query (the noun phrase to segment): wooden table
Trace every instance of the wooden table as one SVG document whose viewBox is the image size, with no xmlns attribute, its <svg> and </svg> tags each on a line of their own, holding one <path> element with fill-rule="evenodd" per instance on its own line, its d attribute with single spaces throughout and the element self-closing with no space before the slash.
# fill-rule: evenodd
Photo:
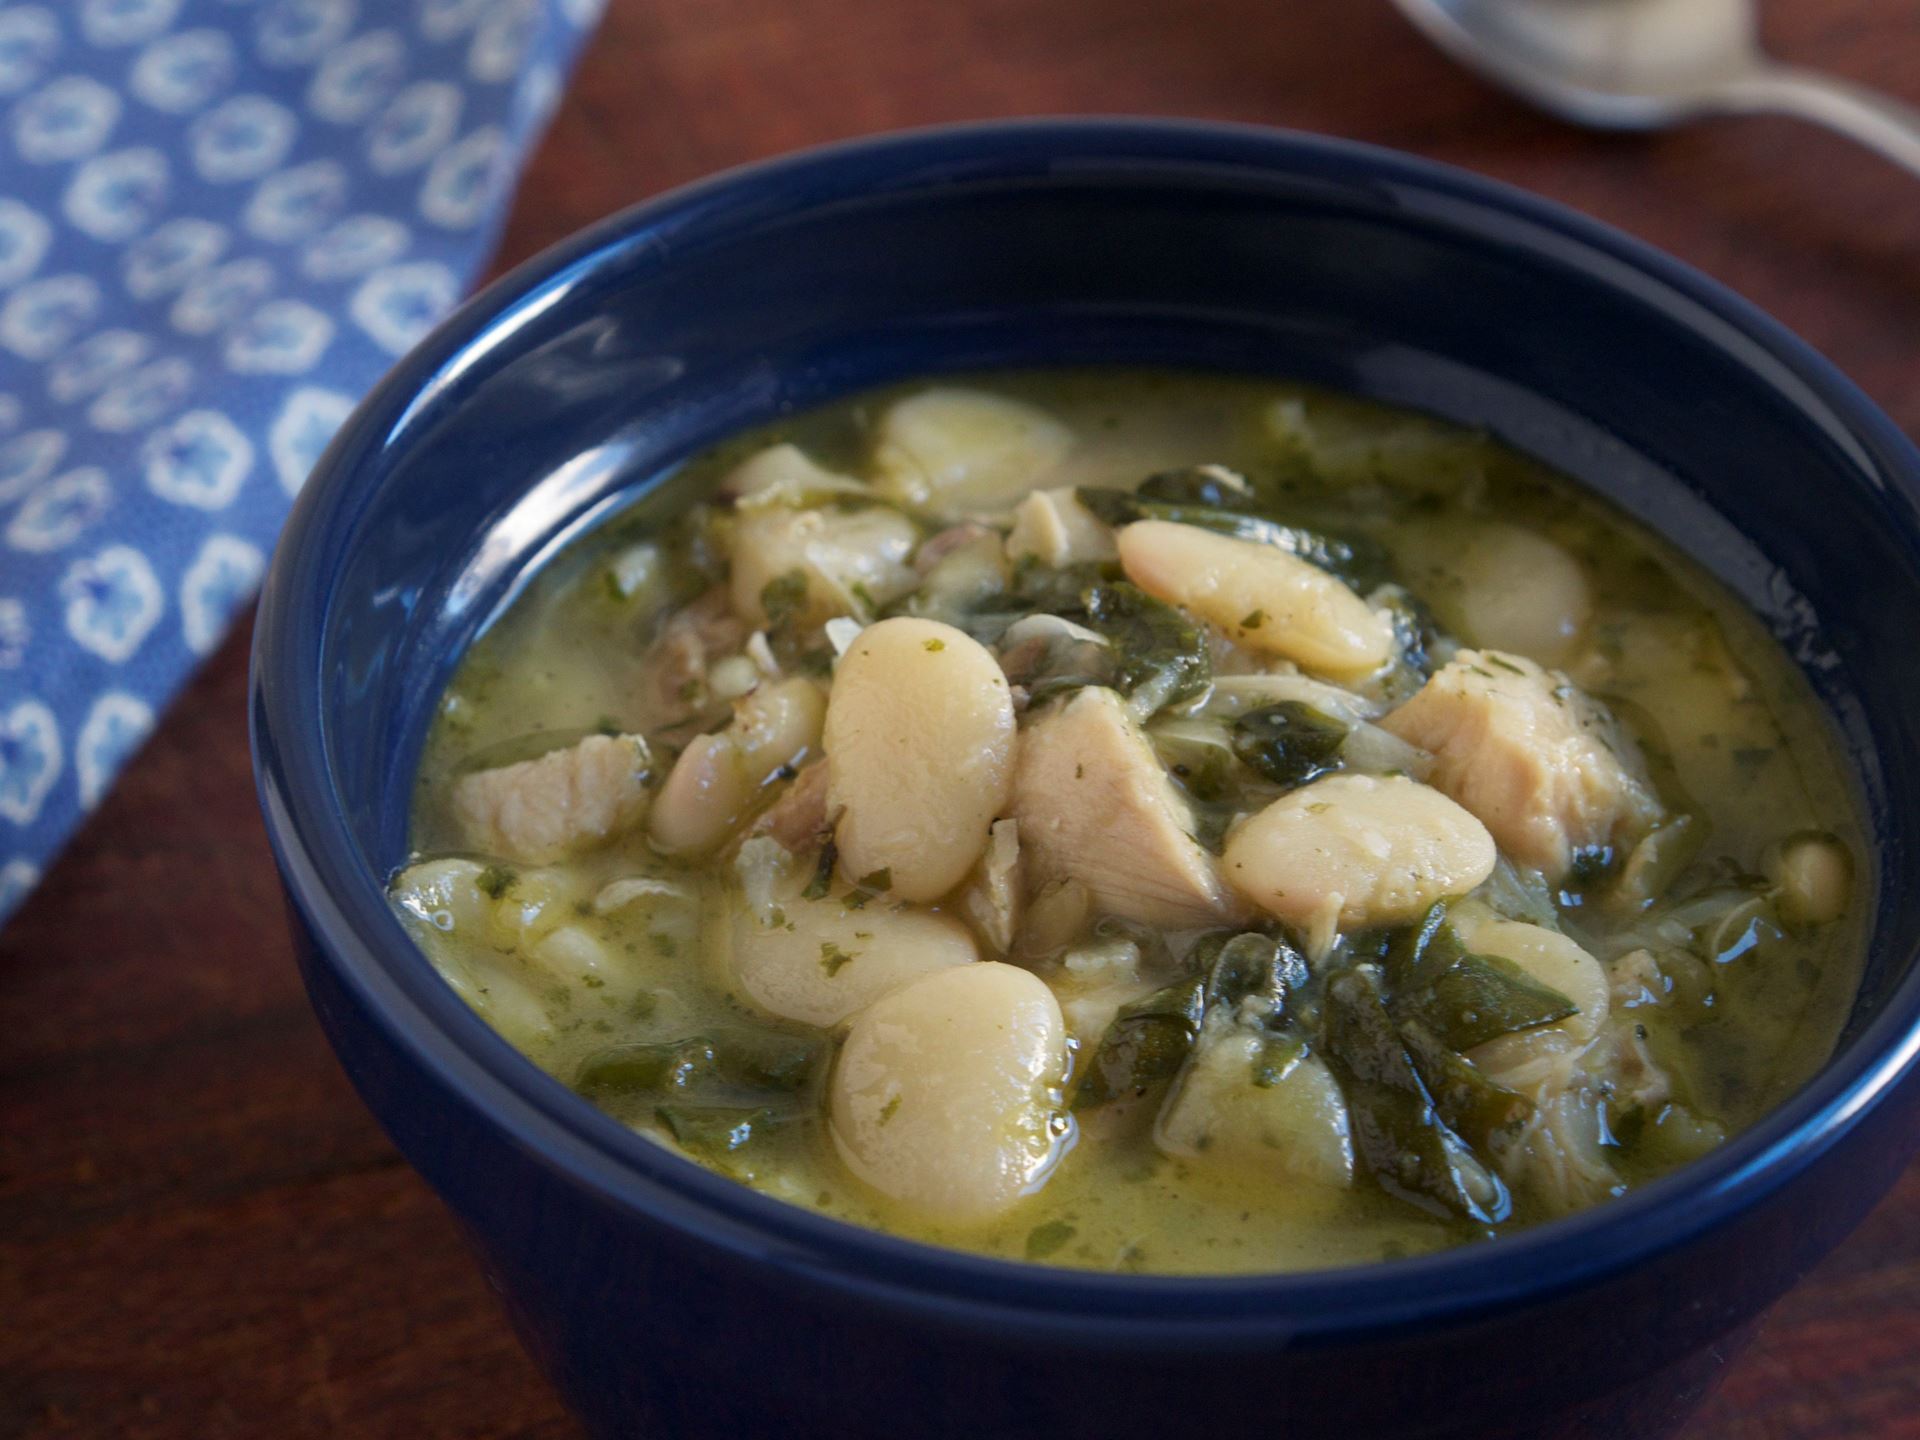
<svg viewBox="0 0 1920 1440">
<path fill-rule="evenodd" d="M 247 635 L 220 650 L 0 942 L 0 1436 L 559 1437 L 576 1433 L 519 1350 L 436 1202 L 392 1151 L 337 1072 L 299 990 L 252 791 L 243 700 Z M 1665 247 L 1761 303 L 1834 358 L 1911 431 L 1920 431 L 1920 187 L 1839 141 L 1783 121 L 1726 122 L 1646 140 L 1584 136 L 1533 116 L 1452 70 L 1377 2 L 1325 0 L 617 0 L 526 180 L 501 253 L 511 263 L 623 204 L 707 172 L 789 148 L 879 129 L 973 117 L 1052 112 L 1152 112 L 1268 122 L 1377 141 L 1476 169 L 1571 203 Z M 1890 1201 L 1778 1309 L 1693 1432 L 1701 1440 L 1920 1437 L 1920 1166 Z M 1920 100 L 1920 13 L 1903 0 L 1779 0 L 1769 17 L 1778 50 Z"/>
</svg>

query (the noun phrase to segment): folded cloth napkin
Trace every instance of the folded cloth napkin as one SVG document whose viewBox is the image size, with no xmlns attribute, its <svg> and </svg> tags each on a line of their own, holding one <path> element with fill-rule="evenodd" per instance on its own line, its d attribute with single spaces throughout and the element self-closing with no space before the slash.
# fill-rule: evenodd
<svg viewBox="0 0 1920 1440">
<path fill-rule="evenodd" d="M 153 726 L 157 714 L 252 596 L 292 496 L 359 395 L 464 292 L 489 254 L 521 160 L 542 129 L 601 0 L 0 0 L 0 924 Z"/>
</svg>

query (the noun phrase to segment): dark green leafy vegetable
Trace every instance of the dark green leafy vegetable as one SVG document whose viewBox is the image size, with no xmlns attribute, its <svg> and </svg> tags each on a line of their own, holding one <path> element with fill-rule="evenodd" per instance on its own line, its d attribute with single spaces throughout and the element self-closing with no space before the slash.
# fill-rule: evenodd
<svg viewBox="0 0 1920 1440">
<path fill-rule="evenodd" d="M 582 1063 L 573 1086 L 578 1092 L 598 1100 L 651 1095 L 740 1104 L 795 1094 L 806 1087 L 826 1054 L 824 1040 L 741 1031 L 697 1035 L 679 1040 L 622 1044 L 597 1053 Z"/>
<path fill-rule="evenodd" d="M 1203 980 L 1197 976 L 1183 980 L 1123 1007 L 1107 1028 L 1073 1100 L 1073 1109 L 1090 1109 L 1120 1098 L 1143 1096 L 1174 1078 L 1198 1037 L 1205 1001 Z"/>
<path fill-rule="evenodd" d="M 1197 505 L 1225 509 L 1238 509 L 1248 506 L 1253 499 L 1252 488 L 1246 477 L 1222 465 L 1205 464 L 1158 472 L 1142 482 L 1136 493 L 1138 499 L 1171 504 Z"/>
<path fill-rule="evenodd" d="M 1255 931 L 1231 935 L 1203 937 L 1189 953 L 1187 964 L 1200 966 L 1205 974 L 1204 998 L 1209 1009 L 1219 1005 L 1236 1014 L 1250 1008 L 1260 1010 L 1263 1026 L 1275 1030 L 1286 1016 L 1288 996 L 1308 982 L 1309 970 L 1303 957 L 1282 939 Z"/>
<path fill-rule="evenodd" d="M 683 1149 L 705 1160 L 716 1162 L 775 1131 L 790 1120 L 791 1116 L 767 1107 L 663 1104 L 655 1107 L 654 1114 Z"/>
<path fill-rule="evenodd" d="M 1349 733 L 1346 724 L 1301 701 L 1283 701 L 1238 715 L 1233 722 L 1231 742 L 1235 755 L 1250 768 L 1275 783 L 1290 787 L 1298 786 L 1341 766 L 1339 753 Z"/>
<path fill-rule="evenodd" d="M 1443 1120 L 1407 1052 L 1389 1013 L 1376 969 L 1361 965 L 1336 976 L 1328 985 L 1324 1006 L 1322 1051 L 1348 1101 L 1357 1154 L 1385 1191 L 1437 1215 L 1462 1217 L 1482 1223 L 1497 1223 L 1511 1212 L 1511 1199 L 1505 1187 Z"/>
<path fill-rule="evenodd" d="M 1578 1007 L 1564 994 L 1539 982 L 1504 957 L 1467 952 L 1446 917 L 1445 905 L 1437 903 L 1418 924 L 1396 934 L 1387 951 L 1387 973 L 1391 983 L 1394 1013 L 1403 1020 L 1418 1020 L 1451 1049 L 1465 1051 L 1496 1037 L 1549 1024 L 1577 1013 Z"/>
<path fill-rule="evenodd" d="M 1136 717 L 1144 719 L 1161 708 L 1203 695 L 1211 682 L 1211 663 L 1202 630 L 1180 610 L 1155 599 L 1126 581 L 1099 584 L 1085 594 L 1086 623 L 1108 639 L 1119 662 L 1119 686 L 1129 697 Z"/>
<path fill-rule="evenodd" d="M 1532 1105 L 1518 1093 L 1500 1086 L 1416 1019 L 1399 1026 L 1400 1037 L 1416 1071 L 1432 1099 L 1437 1113 L 1454 1131 L 1477 1148 L 1522 1124 L 1532 1112 Z"/>
</svg>

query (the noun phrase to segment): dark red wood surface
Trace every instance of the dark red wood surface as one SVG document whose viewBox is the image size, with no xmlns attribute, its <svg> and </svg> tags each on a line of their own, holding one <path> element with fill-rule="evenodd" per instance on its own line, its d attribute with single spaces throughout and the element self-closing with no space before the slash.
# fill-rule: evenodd
<svg viewBox="0 0 1920 1440">
<path fill-rule="evenodd" d="M 249 772 L 243 699 L 246 635 L 220 650 L 0 941 L 0 1436 L 561 1437 L 575 1433 L 515 1343 L 435 1200 L 396 1157 L 340 1076 L 306 1007 L 290 958 Z M 1061 112 L 1144 112 L 1272 122 L 1394 145 L 1525 185 L 1627 228 L 1708 271 L 1781 317 L 1855 376 L 1911 433 L 1920 433 L 1920 185 L 1835 139 L 1781 120 L 1729 121 L 1646 139 L 1583 135 L 1533 115 L 1455 71 L 1372 0 L 617 0 L 525 182 L 500 255 L 507 264 L 626 203 L 703 173 L 797 146 L 885 128 L 974 117 Z M 1701 1440 L 1913 1440 L 1920 1435 L 1920 1167 L 1861 1230 L 1780 1305 L 1691 1433 Z M 1767 18 L 1778 51 L 1920 100 L 1920 10 L 1905 0 L 1778 0 Z"/>
</svg>

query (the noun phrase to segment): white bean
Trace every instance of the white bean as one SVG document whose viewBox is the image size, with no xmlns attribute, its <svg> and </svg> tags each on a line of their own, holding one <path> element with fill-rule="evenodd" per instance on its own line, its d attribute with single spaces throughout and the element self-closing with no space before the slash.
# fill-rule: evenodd
<svg viewBox="0 0 1920 1440">
<path fill-rule="evenodd" d="M 912 902 L 937 900 L 962 880 L 984 850 L 991 822 L 1006 805 L 1012 774 L 1016 725 L 1007 681 L 989 652 L 963 632 L 939 622 L 899 616 L 865 628 L 839 662 L 827 707 L 824 742 L 829 768 L 828 813 L 840 812 L 836 835 L 842 873 L 852 881 L 887 870 L 893 893 Z"/>
<path fill-rule="evenodd" d="M 1832 923 L 1847 911 L 1852 889 L 1853 865 L 1846 848 L 1831 835 L 1811 833 L 1792 836 L 1769 851 L 1762 866 L 1775 887 L 1775 903 L 1782 922 L 1797 929 Z"/>
<path fill-rule="evenodd" d="M 1600 962 L 1565 934 L 1524 922 L 1493 918 L 1463 922 L 1455 918 L 1456 934 L 1470 950 L 1506 959 L 1540 983 L 1565 995 L 1577 1008 L 1576 1014 L 1541 1030 L 1556 1029 L 1580 1045 L 1593 1039 L 1610 1014 L 1611 986 L 1607 972 Z M 1490 1044 L 1517 1037 L 1502 1037 Z"/>
<path fill-rule="evenodd" d="M 656 848 L 668 854 L 697 855 L 715 848 L 734 831 L 767 779 L 783 765 L 794 763 L 819 741 L 827 703 L 812 680 L 797 678 L 762 686 L 736 703 L 734 718 L 723 732 L 694 738 L 680 754 L 652 808 L 647 829 Z"/>
<path fill-rule="evenodd" d="M 963 923 L 947 915 L 873 902 L 861 909 L 848 909 L 841 894 L 808 902 L 792 888 L 765 923 L 744 907 L 737 912 L 732 926 L 731 979 L 753 1004 L 775 1016 L 825 1028 L 835 1026 L 886 994 L 931 972 L 970 963 L 979 958 L 971 934 Z"/>
<path fill-rule="evenodd" d="M 1311 931 L 1331 924 L 1341 930 L 1412 921 L 1440 898 L 1465 894 L 1489 877 L 1497 857 L 1493 841 L 1480 821 L 1438 792 L 1408 778 L 1342 774 L 1321 779 L 1287 794 L 1242 824 L 1228 838 L 1223 857 L 1226 879 L 1249 900 L 1290 924 Z"/>
<path fill-rule="evenodd" d="M 837 1149 L 852 1172 L 877 1191 L 929 1217 L 960 1224 L 986 1221 L 1003 1212 L 1043 1179 L 1058 1150 L 1055 1121 L 1066 1062 L 1066 1036 L 1059 1007 L 1048 987 L 1030 972 L 996 961 L 938 971 L 879 999 L 855 1019 L 830 1081 L 830 1127 Z"/>
<path fill-rule="evenodd" d="M 968 510 L 995 510 L 1012 505 L 1064 459 L 1075 441 L 1071 431 L 1044 411 L 1020 401 L 964 387 L 941 386 L 929 389 L 895 403 L 882 418 L 874 461 L 879 474 L 877 488 L 888 497 L 910 506 Z"/>
<path fill-rule="evenodd" d="M 1500 522 L 1482 525 L 1453 563 L 1461 588 L 1452 606 L 1445 604 L 1446 591 L 1437 592 L 1442 608 L 1464 636 L 1479 647 L 1516 652 L 1543 664 L 1560 664 L 1571 654 L 1592 616 L 1592 590 L 1580 561 L 1558 544 L 1533 531 Z"/>
<path fill-rule="evenodd" d="M 1121 528 L 1117 540 L 1121 563 L 1129 579 L 1152 595 L 1192 611 L 1248 648 L 1290 659 L 1311 670 L 1341 677 L 1368 674 L 1391 658 L 1394 640 L 1390 619 L 1374 611 L 1337 577 L 1278 548 L 1165 521 L 1144 521 Z"/>
</svg>

